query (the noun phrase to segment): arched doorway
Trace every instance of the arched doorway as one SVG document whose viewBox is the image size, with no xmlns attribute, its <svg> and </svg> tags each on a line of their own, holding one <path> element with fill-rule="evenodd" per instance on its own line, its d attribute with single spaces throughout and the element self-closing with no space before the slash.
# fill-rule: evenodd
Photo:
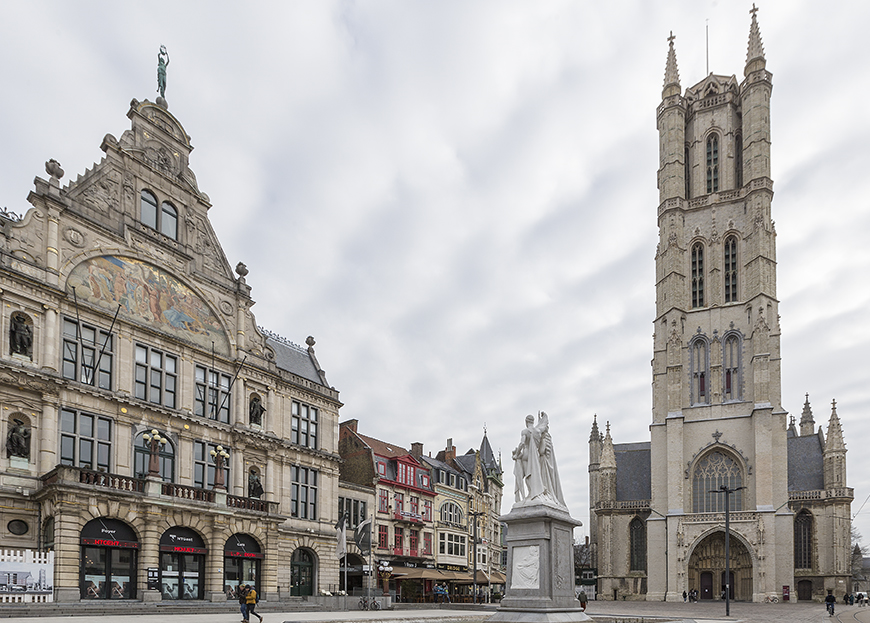
<svg viewBox="0 0 870 623">
<path fill-rule="evenodd" d="M 160 541 L 160 553 L 159 582 L 163 599 L 202 599 L 207 549 L 201 536 L 190 528 L 175 526 L 165 531 Z"/>
<path fill-rule="evenodd" d="M 260 545 L 251 535 L 236 533 L 227 540 L 224 549 L 224 591 L 228 599 L 235 599 L 239 584 L 245 584 L 253 586 L 259 595 L 261 591 L 260 579 L 261 573 L 261 562 L 264 558 Z"/>
<path fill-rule="evenodd" d="M 138 538 L 132 527 L 120 520 L 104 517 L 92 520 L 83 527 L 80 537 L 81 545 L 80 585 L 81 599 L 134 599 L 136 595 L 137 554 L 139 549 Z"/>
<path fill-rule="evenodd" d="M 345 590 L 350 594 L 355 594 L 355 591 L 360 592 L 363 587 L 364 568 L 367 562 L 361 556 L 352 553 L 348 553 L 345 560 L 342 563 L 341 575 L 339 584 L 341 589 Z M 345 584 L 344 565 L 347 565 L 347 587 Z"/>
<path fill-rule="evenodd" d="M 689 560 L 688 575 L 688 586 L 699 591 L 699 600 L 722 599 L 726 583 L 725 566 L 725 532 L 716 532 L 703 539 L 694 549 Z M 750 554 L 744 545 L 732 532 L 730 539 L 730 563 L 731 569 L 730 578 L 731 592 L 730 599 L 751 601 L 753 592 L 752 581 L 752 563 Z"/>
<path fill-rule="evenodd" d="M 299 548 L 293 552 L 291 559 L 291 582 L 290 591 L 292 596 L 310 596 L 314 594 L 314 554 L 310 550 Z"/>
</svg>

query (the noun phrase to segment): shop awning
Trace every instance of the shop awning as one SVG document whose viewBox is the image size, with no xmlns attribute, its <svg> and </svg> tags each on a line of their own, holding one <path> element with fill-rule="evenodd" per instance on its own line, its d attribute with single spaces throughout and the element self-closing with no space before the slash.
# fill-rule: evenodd
<svg viewBox="0 0 870 623">
<path fill-rule="evenodd" d="M 428 579 L 442 581 L 450 579 L 441 574 L 444 573 L 436 569 L 409 567 L 394 567 L 392 576 L 402 580 L 417 579 Z"/>
</svg>

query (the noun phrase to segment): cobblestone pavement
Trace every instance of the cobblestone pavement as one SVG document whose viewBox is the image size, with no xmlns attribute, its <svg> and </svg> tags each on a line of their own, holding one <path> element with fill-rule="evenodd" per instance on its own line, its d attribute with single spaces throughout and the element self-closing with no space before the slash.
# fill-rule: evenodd
<svg viewBox="0 0 870 623">
<path fill-rule="evenodd" d="M 725 617 L 725 604 L 719 601 L 710 603 L 623 602 L 602 601 L 590 603 L 587 612 L 592 618 L 621 619 L 635 623 L 642 623 L 644 617 L 666 618 L 686 623 L 831 623 L 823 604 L 769 604 L 731 603 L 730 617 Z M 401 623 L 408 621 L 426 621 L 430 623 L 457 623 L 461 622 L 482 623 L 495 611 L 491 607 L 483 611 L 461 610 L 445 608 L 426 610 L 393 610 L 374 612 L 348 611 L 314 612 L 263 612 L 264 623 L 305 623 L 374 622 Z M 175 614 L 167 621 L 167 613 L 156 615 L 104 615 L 98 620 L 107 623 L 236 623 L 240 621 L 239 613 L 229 611 L 221 614 Z M 838 603 L 833 621 L 840 623 L 870 623 L 870 607 L 846 606 Z M 92 616 L 39 617 L 39 623 L 92 623 L 97 617 Z M 1 621 L 11 623 L 34 623 L 34 618 L 6 618 Z"/>
</svg>

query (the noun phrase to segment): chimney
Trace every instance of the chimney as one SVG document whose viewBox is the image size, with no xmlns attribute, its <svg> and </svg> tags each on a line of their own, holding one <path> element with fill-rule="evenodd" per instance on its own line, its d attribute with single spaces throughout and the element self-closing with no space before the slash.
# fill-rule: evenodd
<svg viewBox="0 0 870 623">
<path fill-rule="evenodd" d="M 350 419 L 340 424 L 341 427 L 346 427 L 355 433 L 357 433 L 358 421 L 357 419 Z"/>
<path fill-rule="evenodd" d="M 414 442 L 411 444 L 411 448 L 410 455 L 419 460 L 423 454 L 423 443 L 419 442 Z"/>
<path fill-rule="evenodd" d="M 445 452 L 445 458 L 444 463 L 450 464 L 455 459 L 456 455 L 456 449 L 452 442 L 452 438 L 447 438 L 447 446 Z"/>
</svg>

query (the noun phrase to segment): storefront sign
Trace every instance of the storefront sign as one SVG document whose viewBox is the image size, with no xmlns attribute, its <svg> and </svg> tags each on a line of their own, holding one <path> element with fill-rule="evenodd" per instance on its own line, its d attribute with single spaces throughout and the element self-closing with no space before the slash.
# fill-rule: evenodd
<svg viewBox="0 0 870 623">
<path fill-rule="evenodd" d="M 201 536 L 190 528 L 176 526 L 167 530 L 160 539 L 160 552 L 168 552 L 198 554 L 207 554 L 207 550 L 204 542 Z"/>
<path fill-rule="evenodd" d="M 81 544 L 102 547 L 124 548 L 133 549 L 139 549 L 139 542 L 120 541 L 116 541 L 105 539 L 97 539 L 81 538 Z"/>
<path fill-rule="evenodd" d="M 104 547 L 139 549 L 138 537 L 130 526 L 119 520 L 108 518 L 98 518 L 88 522 L 81 531 L 81 543 L 85 545 Z"/>
<path fill-rule="evenodd" d="M 259 544 L 251 537 L 247 535 L 237 533 L 229 538 L 225 545 L 224 553 L 226 557 L 258 559 L 263 559 L 264 555 L 261 552 Z"/>
</svg>

